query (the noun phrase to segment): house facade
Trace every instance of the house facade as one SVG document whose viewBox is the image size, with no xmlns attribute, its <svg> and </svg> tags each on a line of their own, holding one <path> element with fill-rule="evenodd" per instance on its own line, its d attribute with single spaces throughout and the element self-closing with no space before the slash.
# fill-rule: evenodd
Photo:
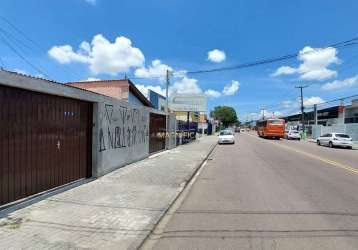
<svg viewBox="0 0 358 250">
<path fill-rule="evenodd" d="M 122 79 L 120 80 L 97 80 L 93 81 L 73 82 L 65 83 L 67 85 L 79 88 L 97 93 L 117 99 L 129 102 L 131 104 L 140 106 L 153 107 L 149 100 L 142 94 L 132 81 L 128 79 Z"/>
</svg>

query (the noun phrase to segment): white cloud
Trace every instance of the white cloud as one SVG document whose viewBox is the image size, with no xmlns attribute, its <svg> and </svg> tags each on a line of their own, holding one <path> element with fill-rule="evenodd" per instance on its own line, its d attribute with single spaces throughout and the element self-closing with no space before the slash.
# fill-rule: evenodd
<svg viewBox="0 0 358 250">
<path fill-rule="evenodd" d="M 102 79 L 91 77 L 88 78 L 84 80 L 82 80 L 82 82 L 91 81 L 98 81 Z"/>
<path fill-rule="evenodd" d="M 239 89 L 240 83 L 238 81 L 232 80 L 231 84 L 228 85 L 224 87 L 223 92 L 222 90 L 223 95 L 227 95 L 226 96 L 237 94 L 236 93 Z"/>
<path fill-rule="evenodd" d="M 75 53 L 70 45 L 64 45 L 62 46 L 55 46 L 51 48 L 48 52 L 50 56 L 62 64 L 68 64 L 72 62 L 88 63 L 89 59 L 87 55 L 83 55 L 81 51 Z"/>
<path fill-rule="evenodd" d="M 217 49 L 215 49 L 213 50 L 208 52 L 208 56 L 207 60 L 211 61 L 212 62 L 219 63 L 225 61 L 226 57 L 225 52 Z"/>
<path fill-rule="evenodd" d="M 341 62 L 337 56 L 338 51 L 334 48 L 331 47 L 323 49 L 319 48 L 312 48 L 308 46 L 302 49 L 299 53 L 297 59 L 303 62 L 296 68 L 288 66 L 283 66 L 277 69 L 272 75 L 273 76 L 288 75 L 298 73 L 300 74 L 300 79 L 307 80 L 322 80 L 331 78 L 337 76 L 337 71 L 327 68 L 334 64 L 338 64 Z"/>
<path fill-rule="evenodd" d="M 226 85 L 221 92 L 215 90 L 209 89 L 204 92 L 207 95 L 205 96 L 216 98 L 220 97 L 224 95 L 225 96 L 230 96 L 236 94 L 239 89 L 240 85 L 240 84 L 238 81 L 234 80 L 232 80 L 230 84 Z"/>
<path fill-rule="evenodd" d="M 293 68 L 289 66 L 283 66 L 279 67 L 273 74 L 270 75 L 274 76 L 287 75 L 293 74 L 297 72 L 297 69 Z"/>
<path fill-rule="evenodd" d="M 91 71 L 95 74 L 104 73 L 114 75 L 121 72 L 127 72 L 131 68 L 142 67 L 145 59 L 143 53 L 137 48 L 133 47 L 130 39 L 122 36 L 116 38 L 114 43 L 112 43 L 106 39 L 103 35 L 99 34 L 92 39 L 91 45 L 87 41 L 82 42 L 78 51 L 75 53 L 70 45 L 56 46 L 52 47 L 48 52 L 51 57 L 63 64 L 68 64 L 74 62 L 84 63 L 88 64 Z"/>
<path fill-rule="evenodd" d="M 174 92 L 181 94 L 197 94 L 202 93 L 202 92 L 201 88 L 197 85 L 198 80 L 192 78 L 184 77 L 183 78 L 179 80 L 174 83 L 172 88 L 170 89 Z"/>
<path fill-rule="evenodd" d="M 13 69 L 14 72 L 25 75 L 29 75 L 30 74 L 26 71 L 21 69 L 15 68 L 17 69 Z"/>
<path fill-rule="evenodd" d="M 298 107 L 299 105 L 298 100 L 294 101 L 290 100 L 285 100 L 281 102 L 282 107 L 287 109 L 289 108 Z"/>
<path fill-rule="evenodd" d="M 319 104 L 324 102 L 324 101 L 321 97 L 311 96 L 313 97 L 305 98 L 304 97 L 303 104 L 305 106 L 311 106 L 315 104 Z"/>
<path fill-rule="evenodd" d="M 222 95 L 221 92 L 215 90 L 209 89 L 205 91 L 205 95 L 209 97 L 216 98 L 220 97 Z"/>
<path fill-rule="evenodd" d="M 178 78 L 183 77 L 185 77 L 187 73 L 187 71 L 185 70 L 178 70 L 174 72 L 173 75 L 173 76 Z"/>
<path fill-rule="evenodd" d="M 35 73 L 29 73 L 28 71 L 16 68 L 16 69 L 11 70 L 19 74 L 27 75 L 39 78 L 44 78 L 44 75 L 39 73 L 33 74 Z"/>
<path fill-rule="evenodd" d="M 279 111 L 262 110 L 258 113 L 251 113 L 247 115 L 249 116 L 242 116 L 246 119 L 242 119 L 245 120 L 248 118 L 250 120 L 258 120 L 262 119 L 263 115 L 264 115 L 265 118 L 278 118 L 284 115 L 283 114 L 283 113 Z"/>
<path fill-rule="evenodd" d="M 164 96 L 166 95 L 166 90 L 162 88 L 160 87 L 162 86 L 153 86 L 149 85 L 147 86 L 139 84 L 136 85 L 136 86 L 142 93 L 142 94 L 148 98 L 149 98 L 149 93 L 148 91 L 149 89 L 154 91 L 155 92 L 156 92 L 161 95 Z"/>
<path fill-rule="evenodd" d="M 356 75 L 356 76 L 342 80 L 337 80 L 323 84 L 321 88 L 328 91 L 330 90 L 334 90 L 351 87 L 357 85 L 358 83 L 358 75 Z"/>
<path fill-rule="evenodd" d="M 151 65 L 148 68 L 144 67 L 143 67 L 136 69 L 135 74 L 135 76 L 144 78 L 148 78 L 162 76 L 161 80 L 164 80 L 165 78 L 166 72 L 167 70 L 172 71 L 174 70 L 169 66 L 165 64 L 164 64 L 158 59 L 154 60 L 153 60 Z"/>
<path fill-rule="evenodd" d="M 300 108 L 301 103 L 300 98 L 297 98 L 297 100 L 286 100 L 281 102 L 281 106 L 286 109 L 291 109 Z M 321 97 L 313 96 L 311 97 L 307 97 L 303 99 L 303 102 L 304 106 L 311 106 L 315 104 L 319 104 L 324 102 L 324 101 Z"/>
</svg>

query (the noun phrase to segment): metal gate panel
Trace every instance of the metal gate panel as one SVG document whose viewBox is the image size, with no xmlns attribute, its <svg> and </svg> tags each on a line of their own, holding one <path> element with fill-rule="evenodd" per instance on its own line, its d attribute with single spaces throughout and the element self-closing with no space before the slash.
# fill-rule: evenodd
<svg viewBox="0 0 358 250">
<path fill-rule="evenodd" d="M 149 153 L 153 153 L 165 149 L 166 137 L 166 117 L 167 116 L 154 113 L 150 113 L 150 117 L 149 132 L 150 133 L 149 140 Z"/>
<path fill-rule="evenodd" d="M 89 177 L 91 173 L 91 147 L 92 125 L 92 104 L 87 102 L 8 87 L 0 86 L 0 205 L 4 204 L 83 178 Z"/>
</svg>

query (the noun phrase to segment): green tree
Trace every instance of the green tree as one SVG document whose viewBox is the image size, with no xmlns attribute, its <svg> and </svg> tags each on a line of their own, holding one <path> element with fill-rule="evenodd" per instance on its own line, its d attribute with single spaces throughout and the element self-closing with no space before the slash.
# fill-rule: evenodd
<svg viewBox="0 0 358 250">
<path fill-rule="evenodd" d="M 233 125 L 239 123 L 235 109 L 231 107 L 227 106 L 216 106 L 213 111 L 210 112 L 210 116 L 214 118 L 215 120 L 219 120 L 223 125 L 224 127 L 228 127 L 229 125 Z"/>
</svg>

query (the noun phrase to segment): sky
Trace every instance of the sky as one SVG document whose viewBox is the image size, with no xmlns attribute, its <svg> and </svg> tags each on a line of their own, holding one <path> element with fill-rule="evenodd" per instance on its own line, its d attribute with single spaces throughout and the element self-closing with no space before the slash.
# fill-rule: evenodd
<svg viewBox="0 0 358 250">
<path fill-rule="evenodd" d="M 358 2 L 353 0 L 341 1 L 324 1 L 232 0 L 217 1 L 155 0 L 138 1 L 134 0 L 65 0 L 59 1 L 37 0 L 2 0 L 0 4 L 0 66 L 7 69 L 63 82 L 102 79 L 120 79 L 127 75 L 145 95 L 149 88 L 162 93 L 166 90 L 163 76 L 168 68 L 173 74 L 170 79 L 170 93 L 202 93 L 208 96 L 208 111 L 221 104 L 234 107 L 241 120 L 256 119 L 260 114 L 260 108 L 265 107 L 268 114 L 290 114 L 299 111 L 299 92 L 295 85 L 309 85 L 304 90 L 304 102 L 308 109 L 313 104 L 358 93 L 358 45 L 341 48 L 326 47 L 358 36 Z M 226 67 L 285 55 L 299 52 L 297 58 L 250 68 L 202 74 L 191 74 L 187 72 Z"/>
</svg>

